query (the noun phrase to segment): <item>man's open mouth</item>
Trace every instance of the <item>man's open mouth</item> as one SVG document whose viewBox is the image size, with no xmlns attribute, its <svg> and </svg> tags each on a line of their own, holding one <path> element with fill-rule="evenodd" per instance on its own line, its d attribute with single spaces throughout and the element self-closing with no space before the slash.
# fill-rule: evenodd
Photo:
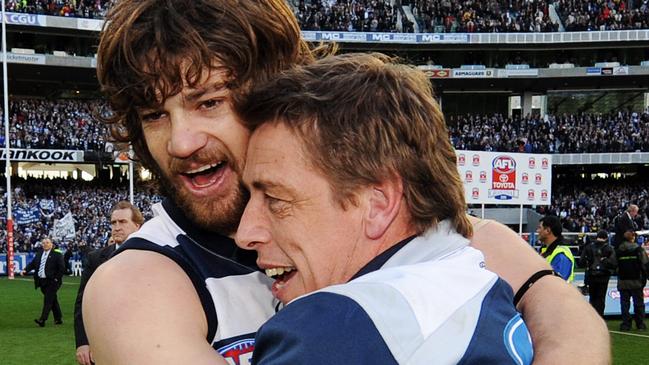
<svg viewBox="0 0 649 365">
<path fill-rule="evenodd" d="M 227 165 L 227 161 L 219 161 L 219 162 L 202 166 L 198 168 L 180 174 L 183 176 L 190 180 L 190 181 L 195 187 L 200 188 L 208 187 L 217 181 L 221 176 L 224 170 Z"/>
<path fill-rule="evenodd" d="M 280 267 L 276 268 L 264 269 L 267 276 L 275 280 L 276 282 L 281 284 L 284 283 L 297 273 L 297 269 L 293 267 Z"/>
</svg>

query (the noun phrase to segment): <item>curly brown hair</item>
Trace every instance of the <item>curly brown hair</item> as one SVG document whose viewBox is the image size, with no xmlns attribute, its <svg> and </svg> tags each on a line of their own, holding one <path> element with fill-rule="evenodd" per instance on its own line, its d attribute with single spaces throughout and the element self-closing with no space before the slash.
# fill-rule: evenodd
<svg viewBox="0 0 649 365">
<path fill-rule="evenodd" d="M 227 86 L 231 91 L 235 104 L 243 98 L 250 86 L 267 79 L 274 74 L 295 64 L 311 61 L 312 56 L 306 43 L 301 39 L 299 26 L 285 0 L 120 0 L 109 10 L 100 40 L 97 57 L 97 73 L 99 82 L 110 103 L 113 114 L 103 120 L 110 125 L 112 137 L 117 141 L 131 143 L 138 158 L 144 166 L 159 175 L 158 167 L 150 154 L 143 135 L 138 109 L 160 107 L 168 97 L 178 94 L 186 86 L 195 88 L 206 72 L 213 71 L 216 64 L 226 71 Z"/>
</svg>

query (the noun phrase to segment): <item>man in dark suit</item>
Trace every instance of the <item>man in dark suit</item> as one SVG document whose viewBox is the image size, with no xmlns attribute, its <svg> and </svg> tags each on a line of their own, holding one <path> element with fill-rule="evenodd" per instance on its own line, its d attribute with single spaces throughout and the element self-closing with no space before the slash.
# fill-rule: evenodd
<svg viewBox="0 0 649 365">
<path fill-rule="evenodd" d="M 638 227 L 635 221 L 636 216 L 638 215 L 639 208 L 636 204 L 631 204 L 624 213 L 617 217 L 615 223 L 615 227 L 614 246 L 617 247 L 624 241 L 624 233 L 628 231 L 637 231 Z"/>
<path fill-rule="evenodd" d="M 34 270 L 34 279 L 36 288 L 40 288 L 44 296 L 44 302 L 40 318 L 34 320 L 40 327 L 44 327 L 50 311 L 53 311 L 54 321 L 55 324 L 62 324 L 62 314 L 57 296 L 57 292 L 62 283 L 62 278 L 65 271 L 65 266 L 62 254 L 54 250 L 52 240 L 45 237 L 42 241 L 42 251 L 38 253 L 35 257 L 25 268 L 20 274 L 23 275 L 28 272 Z"/>
<path fill-rule="evenodd" d="M 75 304 L 74 317 L 75 315 L 75 338 L 77 350 L 76 355 L 77 360 L 80 365 L 88 365 L 92 364 L 92 358 L 89 343 L 85 331 L 83 322 L 82 309 L 83 292 L 88 281 L 96 269 L 110 258 L 113 253 L 128 237 L 132 233 L 138 230 L 144 222 L 143 216 L 139 209 L 127 201 L 120 201 L 112 208 L 110 217 L 111 231 L 111 236 L 107 246 L 100 249 L 89 252 L 83 272 L 78 293 Z"/>
</svg>

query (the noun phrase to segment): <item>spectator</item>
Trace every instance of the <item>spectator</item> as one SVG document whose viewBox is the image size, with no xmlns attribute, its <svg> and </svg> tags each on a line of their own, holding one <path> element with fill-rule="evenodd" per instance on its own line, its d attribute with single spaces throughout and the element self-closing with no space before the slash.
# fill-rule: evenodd
<svg viewBox="0 0 649 365">
<path fill-rule="evenodd" d="M 622 316 L 622 322 L 620 326 L 620 331 L 630 331 L 632 322 L 629 312 L 631 298 L 633 298 L 634 312 L 634 319 L 638 330 L 646 331 L 646 326 L 644 323 L 645 307 L 643 297 L 643 289 L 646 283 L 647 277 L 647 267 L 649 260 L 643 248 L 636 244 L 636 235 L 634 231 L 629 230 L 624 233 L 624 238 L 622 242 L 616 249 L 616 255 L 619 261 L 618 274 L 618 282 L 617 287 L 620 293 L 620 300 Z"/>
<path fill-rule="evenodd" d="M 602 317 L 604 316 L 606 293 L 607 295 L 608 283 L 612 272 L 617 266 L 615 252 L 608 241 L 608 231 L 602 230 L 597 233 L 595 241 L 586 246 L 580 258 L 580 262 L 581 266 L 585 267 L 585 278 L 584 283 L 588 286 L 589 302 Z"/>
</svg>

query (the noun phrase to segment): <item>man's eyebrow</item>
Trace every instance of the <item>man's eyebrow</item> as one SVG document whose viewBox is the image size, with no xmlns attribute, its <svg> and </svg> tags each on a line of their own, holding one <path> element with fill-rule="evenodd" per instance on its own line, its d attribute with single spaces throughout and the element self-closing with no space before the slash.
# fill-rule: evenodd
<svg viewBox="0 0 649 365">
<path fill-rule="evenodd" d="M 296 193 L 291 187 L 281 184 L 266 180 L 256 180 L 251 183 L 252 188 L 258 190 L 265 191 L 272 190 L 276 192 L 284 192 L 293 195 Z"/>
<path fill-rule="evenodd" d="M 193 102 L 200 98 L 204 95 L 208 93 L 217 92 L 227 89 L 225 82 L 218 82 L 208 86 L 194 89 L 183 96 L 186 101 Z"/>
</svg>

